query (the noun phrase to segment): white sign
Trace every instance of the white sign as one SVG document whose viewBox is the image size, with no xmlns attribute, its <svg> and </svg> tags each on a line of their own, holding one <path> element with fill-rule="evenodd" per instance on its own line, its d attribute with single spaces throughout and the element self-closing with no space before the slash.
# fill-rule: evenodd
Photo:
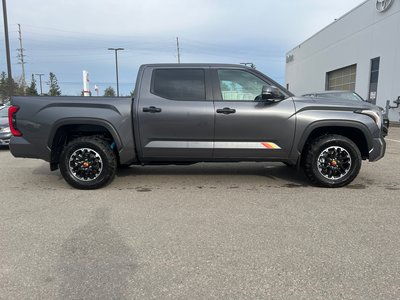
<svg viewBox="0 0 400 300">
<path fill-rule="evenodd" d="M 383 12 L 389 9 L 393 2 L 393 0 L 376 0 L 376 8 L 378 12 Z"/>
</svg>

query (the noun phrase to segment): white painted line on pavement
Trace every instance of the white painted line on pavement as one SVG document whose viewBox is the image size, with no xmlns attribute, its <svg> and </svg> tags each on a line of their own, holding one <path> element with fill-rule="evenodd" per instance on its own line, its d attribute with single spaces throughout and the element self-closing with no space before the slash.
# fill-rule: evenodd
<svg viewBox="0 0 400 300">
<path fill-rule="evenodd" d="M 400 143 L 400 141 L 399 140 L 387 139 L 386 140 L 395 142 Z"/>
</svg>

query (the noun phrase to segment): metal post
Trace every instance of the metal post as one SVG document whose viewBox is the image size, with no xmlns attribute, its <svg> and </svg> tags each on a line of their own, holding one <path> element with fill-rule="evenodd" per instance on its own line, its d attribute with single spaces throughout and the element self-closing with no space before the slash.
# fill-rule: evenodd
<svg viewBox="0 0 400 300">
<path fill-rule="evenodd" d="M 119 85 L 118 70 L 118 60 L 117 49 L 115 52 L 116 71 L 116 76 L 117 92 L 117 97 L 119 97 Z"/>
<path fill-rule="evenodd" d="M 39 76 L 40 88 L 40 96 L 43 96 L 42 89 L 42 76 L 45 74 L 34 74 L 38 76 Z"/>
<path fill-rule="evenodd" d="M 179 41 L 179 37 L 177 37 L 176 40 L 177 52 L 178 64 L 182 63 L 181 62 L 180 57 L 180 52 Z"/>
<path fill-rule="evenodd" d="M 124 48 L 108 48 L 108 50 L 111 50 L 115 52 L 115 57 L 116 71 L 116 75 L 117 91 L 117 97 L 119 97 L 119 86 L 118 69 L 118 56 L 117 52 L 121 50 L 124 50 Z"/>
<path fill-rule="evenodd" d="M 11 63 L 10 54 L 9 38 L 8 29 L 7 10 L 6 7 L 6 0 L 2 0 L 3 10 L 4 27 L 5 39 L 6 54 L 7 62 L 8 77 L 9 93 L 9 97 L 11 97 L 13 92 L 12 77 Z"/>
<path fill-rule="evenodd" d="M 20 47 L 21 48 L 17 49 L 19 53 L 18 55 L 19 61 L 20 59 L 19 64 L 21 64 L 22 68 L 22 87 L 25 93 L 26 82 L 25 69 L 25 65 L 24 56 L 25 58 L 24 50 L 22 42 L 22 35 L 21 26 L 22 25 L 18 24 L 18 28 L 19 38 Z"/>
</svg>

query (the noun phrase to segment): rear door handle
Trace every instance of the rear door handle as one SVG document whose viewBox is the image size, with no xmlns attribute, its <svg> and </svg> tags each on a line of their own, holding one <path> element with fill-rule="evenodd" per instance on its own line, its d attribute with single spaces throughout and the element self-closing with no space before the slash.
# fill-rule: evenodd
<svg viewBox="0 0 400 300">
<path fill-rule="evenodd" d="M 159 113 L 163 110 L 160 108 L 158 108 L 154 106 L 149 106 L 151 107 L 145 107 L 143 108 L 143 112 L 155 113 Z"/>
<path fill-rule="evenodd" d="M 222 109 L 217 109 L 216 112 L 222 114 L 226 114 L 224 115 L 236 113 L 236 110 L 235 109 L 231 109 L 231 108 L 226 107 Z"/>
</svg>

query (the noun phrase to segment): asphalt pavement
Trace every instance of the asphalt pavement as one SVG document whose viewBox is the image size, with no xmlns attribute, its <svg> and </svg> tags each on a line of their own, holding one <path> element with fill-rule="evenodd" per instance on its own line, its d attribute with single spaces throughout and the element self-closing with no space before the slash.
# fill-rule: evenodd
<svg viewBox="0 0 400 300">
<path fill-rule="evenodd" d="M 0 299 L 400 299 L 400 128 L 391 128 L 387 141 L 388 146 L 385 158 L 375 163 L 364 162 L 360 174 L 352 184 L 344 188 L 330 189 L 312 187 L 302 173 L 279 163 L 200 164 L 189 166 L 136 166 L 120 171 L 112 184 L 100 190 L 90 191 L 75 190 L 68 186 L 58 171 L 50 173 L 48 164 L 39 160 L 13 158 L 7 149 L 0 150 Z"/>
</svg>

